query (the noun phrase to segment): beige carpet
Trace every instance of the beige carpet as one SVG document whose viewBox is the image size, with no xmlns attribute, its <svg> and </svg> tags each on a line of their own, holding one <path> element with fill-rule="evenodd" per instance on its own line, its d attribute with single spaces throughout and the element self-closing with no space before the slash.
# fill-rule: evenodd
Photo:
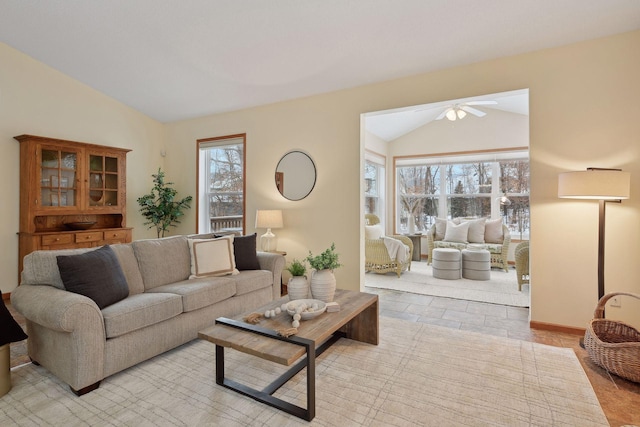
<svg viewBox="0 0 640 427">
<path fill-rule="evenodd" d="M 381 343 L 375 346 L 342 339 L 317 360 L 317 415 L 310 425 L 327 426 L 408 426 L 606 426 L 607 421 L 584 371 L 572 350 L 382 317 L 380 321 Z M 108 378 L 99 389 L 80 398 L 74 396 L 65 385 L 50 376 L 44 368 L 29 364 L 12 369 L 13 389 L 0 400 L 0 425 L 40 426 L 44 425 L 77 426 L 83 425 L 180 426 L 222 425 L 227 426 L 279 426 L 304 425 L 308 423 L 216 385 L 214 379 L 214 345 L 198 340 Z M 228 350 L 228 376 L 254 385 L 265 384 L 265 374 L 280 372 L 280 366 Z M 302 371 L 277 393 L 302 406 L 305 401 L 305 371 Z"/>
<path fill-rule="evenodd" d="M 388 289 L 427 295 L 474 301 L 520 307 L 529 307 L 530 302 L 529 293 L 529 285 L 523 285 L 522 291 L 518 291 L 515 269 L 510 269 L 508 273 L 503 270 L 491 269 L 491 281 L 481 281 L 465 279 L 449 280 L 433 278 L 432 267 L 425 262 L 412 262 L 411 270 L 403 273 L 399 279 L 395 273 L 380 274 L 370 273 L 365 273 L 365 286 L 370 287 Z"/>
</svg>

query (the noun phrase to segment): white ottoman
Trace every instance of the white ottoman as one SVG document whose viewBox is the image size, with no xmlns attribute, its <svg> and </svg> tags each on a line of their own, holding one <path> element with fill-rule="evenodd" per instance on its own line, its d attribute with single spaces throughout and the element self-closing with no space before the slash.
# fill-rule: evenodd
<svg viewBox="0 0 640 427">
<path fill-rule="evenodd" d="M 491 258 L 489 250 L 465 249 L 462 252 L 462 277 L 473 280 L 489 280 L 490 278 Z"/>
<path fill-rule="evenodd" d="M 461 278 L 461 254 L 459 250 L 446 248 L 437 248 L 432 250 L 433 256 L 432 265 L 434 278 L 453 280 Z"/>
</svg>

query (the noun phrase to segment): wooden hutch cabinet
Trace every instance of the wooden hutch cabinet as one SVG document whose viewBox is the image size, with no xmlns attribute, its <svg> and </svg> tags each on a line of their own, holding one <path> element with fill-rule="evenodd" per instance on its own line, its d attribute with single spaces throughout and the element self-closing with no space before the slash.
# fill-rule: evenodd
<svg viewBox="0 0 640 427">
<path fill-rule="evenodd" d="M 19 243 L 19 271 L 22 271 L 24 256 L 35 250 L 80 248 L 131 242 L 132 230 L 126 227 L 126 153 L 131 150 L 29 135 L 21 135 L 14 138 L 20 142 L 20 220 Z"/>
</svg>

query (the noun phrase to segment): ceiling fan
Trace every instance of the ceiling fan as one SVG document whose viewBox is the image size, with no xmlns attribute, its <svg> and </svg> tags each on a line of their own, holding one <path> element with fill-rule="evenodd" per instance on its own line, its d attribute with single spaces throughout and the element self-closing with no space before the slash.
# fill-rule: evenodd
<svg viewBox="0 0 640 427">
<path fill-rule="evenodd" d="M 446 107 L 434 120 L 440 120 L 446 117 L 449 121 L 454 121 L 457 119 L 462 119 L 469 113 L 479 117 L 484 117 L 487 113 L 472 106 L 487 105 L 496 105 L 498 101 L 491 100 L 481 101 L 473 101 L 453 104 Z"/>
</svg>

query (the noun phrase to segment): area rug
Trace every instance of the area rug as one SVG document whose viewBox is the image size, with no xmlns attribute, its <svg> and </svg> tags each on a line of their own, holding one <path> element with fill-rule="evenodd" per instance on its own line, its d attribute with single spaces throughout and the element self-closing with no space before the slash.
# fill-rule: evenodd
<svg viewBox="0 0 640 427">
<path fill-rule="evenodd" d="M 199 339 L 105 379 L 99 389 L 80 397 L 73 395 L 66 386 L 41 367 L 28 364 L 12 369 L 13 389 L 0 400 L 0 425 L 37 426 L 125 425 L 140 426 L 287 426 L 304 425 L 333 426 L 606 426 L 607 421 L 586 375 L 572 350 L 389 318 L 380 317 L 380 342 L 378 346 L 342 339 L 317 359 L 316 419 L 309 423 L 216 385 L 214 378 L 214 345 Z M 262 385 L 282 371 L 282 367 L 227 349 L 227 376 L 254 386 Z M 278 391 L 277 395 L 301 406 L 305 406 L 305 369 Z"/>
<path fill-rule="evenodd" d="M 412 262 L 410 271 L 403 272 L 400 278 L 394 273 L 378 274 L 369 272 L 365 274 L 365 286 L 369 287 L 395 290 L 419 294 L 459 299 L 520 307 L 529 307 L 530 302 L 529 293 L 529 285 L 523 285 L 521 292 L 518 288 L 515 270 L 511 269 L 507 273 L 503 270 L 492 269 L 490 281 L 482 281 L 466 279 L 450 280 L 433 278 L 432 267 L 425 262 Z"/>
</svg>

